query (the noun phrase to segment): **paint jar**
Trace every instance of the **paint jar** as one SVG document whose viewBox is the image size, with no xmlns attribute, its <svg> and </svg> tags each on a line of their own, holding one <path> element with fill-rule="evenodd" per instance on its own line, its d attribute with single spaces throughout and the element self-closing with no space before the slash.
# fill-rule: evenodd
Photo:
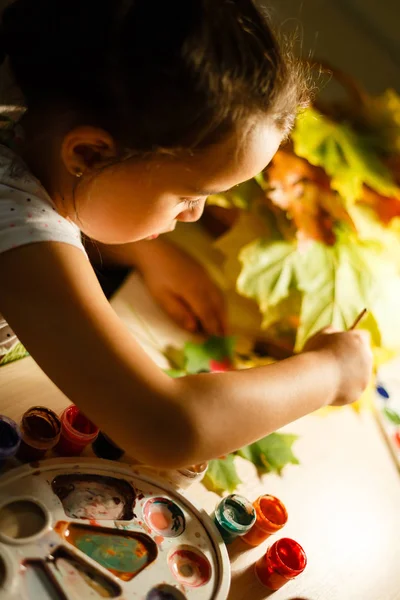
<svg viewBox="0 0 400 600">
<path fill-rule="evenodd" d="M 295 578 L 303 572 L 307 563 L 307 557 L 302 547 L 295 541 L 289 538 L 283 538 L 274 543 L 258 561 L 255 565 L 255 569 L 256 575 L 261 584 L 274 591 L 279 589 L 289 581 Z"/>
<path fill-rule="evenodd" d="M 286 524 L 288 517 L 287 510 L 281 501 L 275 497 L 270 495 L 265 495 L 258 498 L 253 504 L 256 514 L 256 522 L 253 528 L 242 538 L 244 542 L 252 546 L 257 546 L 266 540 L 270 535 L 275 533 L 281 529 Z"/>
<path fill-rule="evenodd" d="M 31 408 L 23 415 L 20 427 L 21 428 L 22 440 L 17 455 L 18 458 L 23 461 L 36 461 L 41 459 L 45 456 L 46 452 L 52 449 L 59 441 L 61 429 L 61 422 L 57 415 L 51 410 L 44 407 L 37 406 Z"/>
<path fill-rule="evenodd" d="M 93 452 L 100 458 L 111 460 L 118 460 L 122 457 L 125 452 L 112 441 L 107 435 L 100 431 L 96 439 L 92 444 Z"/>
<path fill-rule="evenodd" d="M 179 469 L 169 474 L 175 485 L 176 485 L 182 490 L 188 489 L 192 485 L 202 481 L 207 471 L 208 467 L 208 463 L 206 462 L 201 464 L 192 466 L 185 468 Z"/>
<path fill-rule="evenodd" d="M 14 456 L 17 452 L 21 442 L 21 433 L 17 424 L 11 419 L 0 414 L 0 468 L 6 460 Z"/>
<path fill-rule="evenodd" d="M 54 450 L 61 456 L 75 456 L 80 455 L 86 446 L 94 442 L 98 435 L 99 430 L 74 404 L 65 409 L 61 416 L 61 434 L 60 439 Z"/>
<path fill-rule="evenodd" d="M 225 543 L 232 543 L 237 537 L 242 536 L 249 532 L 254 525 L 256 520 L 256 513 L 251 503 L 245 498 L 237 494 L 233 494 L 223 499 L 216 508 L 214 515 L 214 521 Z"/>
</svg>

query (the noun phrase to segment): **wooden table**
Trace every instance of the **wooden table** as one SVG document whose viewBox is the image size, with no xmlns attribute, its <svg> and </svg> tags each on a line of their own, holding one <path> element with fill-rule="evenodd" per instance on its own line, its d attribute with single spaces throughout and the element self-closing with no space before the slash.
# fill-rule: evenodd
<svg viewBox="0 0 400 600">
<path fill-rule="evenodd" d="M 281 477 L 269 475 L 259 480 L 253 465 L 237 458 L 239 474 L 243 482 L 238 491 L 253 500 L 262 493 L 271 493 L 282 499 L 288 508 L 289 521 L 282 534 L 294 538 L 303 545 L 308 555 L 308 567 L 303 575 L 274 594 L 274 600 L 400 600 L 400 481 L 398 472 L 372 413 L 366 412 L 359 415 L 349 408 L 332 411 L 326 416 L 312 415 L 298 421 L 284 429 L 300 436 L 295 449 L 302 466 L 288 466 Z M 58 413 L 68 404 L 68 400 L 39 369 L 30 357 L 0 369 L 0 412 L 18 420 L 26 409 L 35 404 L 49 406 Z M 161 367 L 164 360 L 155 347 L 173 341 L 179 346 L 186 336 L 168 322 L 151 300 L 137 277 L 133 277 L 113 302 L 114 308 Z M 270 594 L 254 579 L 253 564 L 265 550 L 268 543 L 250 551 L 238 540 L 229 549 L 232 562 L 232 584 L 229 600 L 264 600 Z M 198 483 L 186 493 L 191 499 L 211 513 L 219 498 Z M 131 307 L 133 297 L 135 301 L 135 312 Z"/>
</svg>

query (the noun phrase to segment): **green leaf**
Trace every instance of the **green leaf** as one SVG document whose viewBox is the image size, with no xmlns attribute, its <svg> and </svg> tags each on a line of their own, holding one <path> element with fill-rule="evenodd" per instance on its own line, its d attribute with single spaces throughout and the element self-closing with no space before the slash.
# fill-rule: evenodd
<svg viewBox="0 0 400 600">
<path fill-rule="evenodd" d="M 400 425 L 400 415 L 395 411 L 389 408 L 385 407 L 383 410 L 383 411 L 385 415 L 390 421 L 396 425 Z"/>
<path fill-rule="evenodd" d="M 172 378 L 178 378 L 183 377 L 187 374 L 186 373 L 184 370 L 172 369 L 168 369 L 164 371 L 167 374 Z"/>
<path fill-rule="evenodd" d="M 300 464 L 292 450 L 293 443 L 298 439 L 298 436 L 289 434 L 273 433 L 259 441 L 243 448 L 237 452 L 237 454 L 253 463 L 257 468 L 260 473 L 273 472 L 280 474 L 284 467 L 288 464 Z"/>
<path fill-rule="evenodd" d="M 227 358 L 232 359 L 234 354 L 235 338 L 231 337 L 223 337 L 211 336 L 205 343 L 199 344 L 192 343 L 190 342 L 185 344 L 184 351 L 186 362 L 185 368 L 188 374 L 195 374 L 204 371 L 210 371 L 210 360 L 222 361 Z"/>
<path fill-rule="evenodd" d="M 173 370 L 184 370 L 186 361 L 186 358 L 183 349 L 180 349 L 173 346 L 167 346 L 163 352 L 164 355 L 168 360 L 170 364 L 173 368 Z"/>
<path fill-rule="evenodd" d="M 266 313 L 270 307 L 275 306 L 289 295 L 290 290 L 294 283 L 297 243 L 282 241 L 271 241 L 261 237 L 248 245 L 240 252 L 240 260 L 243 266 L 237 282 L 237 290 L 243 295 L 254 299 L 258 302 L 261 312 Z"/>
<path fill-rule="evenodd" d="M 235 187 L 223 194 L 209 196 L 207 202 L 212 205 L 216 205 L 225 208 L 230 208 L 235 207 L 247 211 L 251 209 L 252 204 L 263 196 L 263 193 L 259 185 L 255 179 L 251 179 Z"/>
<path fill-rule="evenodd" d="M 239 256 L 244 247 L 261 237 L 273 237 L 273 229 L 271 219 L 272 215 L 268 212 L 269 220 L 265 215 L 266 210 L 262 211 L 260 207 L 257 211 L 247 212 L 241 212 L 234 224 L 229 230 L 214 243 L 215 248 L 224 254 L 224 274 L 231 285 L 236 287 L 236 282 L 242 268 Z"/>
<path fill-rule="evenodd" d="M 303 298 L 296 344 L 296 349 L 301 350 L 308 338 L 326 326 L 331 325 L 340 330 L 345 330 L 350 327 L 361 310 L 366 307 L 374 314 L 375 303 L 385 292 L 388 277 L 394 277 L 395 273 L 382 254 L 379 245 L 359 241 L 350 237 L 339 237 L 335 246 L 330 247 L 318 242 L 311 243 L 306 251 L 298 254 L 296 266 L 298 289 L 303 292 Z M 376 326 L 380 322 L 376 320 L 371 323 L 371 332 L 377 336 Z"/>
<path fill-rule="evenodd" d="M 203 483 L 209 490 L 221 494 L 226 491 L 233 492 L 241 482 L 240 478 L 238 477 L 234 461 L 234 455 L 230 454 L 225 459 L 218 459 L 210 461 Z"/>
<path fill-rule="evenodd" d="M 345 200 L 351 203 L 360 198 L 362 194 L 362 187 L 364 183 L 384 196 L 399 196 L 400 190 L 394 180 L 390 170 L 380 159 L 373 145 L 369 139 L 358 134 L 347 124 L 333 122 L 313 108 L 309 108 L 299 115 L 292 137 L 296 154 L 308 160 L 311 164 L 322 167 L 332 179 L 331 188 L 337 190 Z"/>
<path fill-rule="evenodd" d="M 25 357 L 30 355 L 29 354 L 23 345 L 19 341 L 9 352 L 0 359 L 0 366 L 3 366 L 9 363 L 16 361 Z"/>
</svg>

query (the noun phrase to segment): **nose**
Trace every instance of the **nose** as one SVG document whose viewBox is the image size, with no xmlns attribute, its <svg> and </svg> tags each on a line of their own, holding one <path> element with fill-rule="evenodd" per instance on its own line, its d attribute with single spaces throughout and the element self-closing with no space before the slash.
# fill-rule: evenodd
<svg viewBox="0 0 400 600">
<path fill-rule="evenodd" d="M 199 220 L 203 213 L 206 201 L 206 199 L 200 203 L 196 207 L 182 211 L 176 218 L 178 222 L 195 222 Z"/>
</svg>

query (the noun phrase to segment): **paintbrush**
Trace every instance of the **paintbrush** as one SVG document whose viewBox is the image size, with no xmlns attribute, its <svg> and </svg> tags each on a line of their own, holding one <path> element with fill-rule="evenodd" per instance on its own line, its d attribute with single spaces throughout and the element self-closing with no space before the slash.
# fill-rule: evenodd
<svg viewBox="0 0 400 600">
<path fill-rule="evenodd" d="M 354 322 L 350 328 L 348 328 L 348 331 L 354 330 L 360 322 L 364 317 L 368 311 L 367 312 L 367 308 L 364 308 L 357 317 Z"/>
</svg>

